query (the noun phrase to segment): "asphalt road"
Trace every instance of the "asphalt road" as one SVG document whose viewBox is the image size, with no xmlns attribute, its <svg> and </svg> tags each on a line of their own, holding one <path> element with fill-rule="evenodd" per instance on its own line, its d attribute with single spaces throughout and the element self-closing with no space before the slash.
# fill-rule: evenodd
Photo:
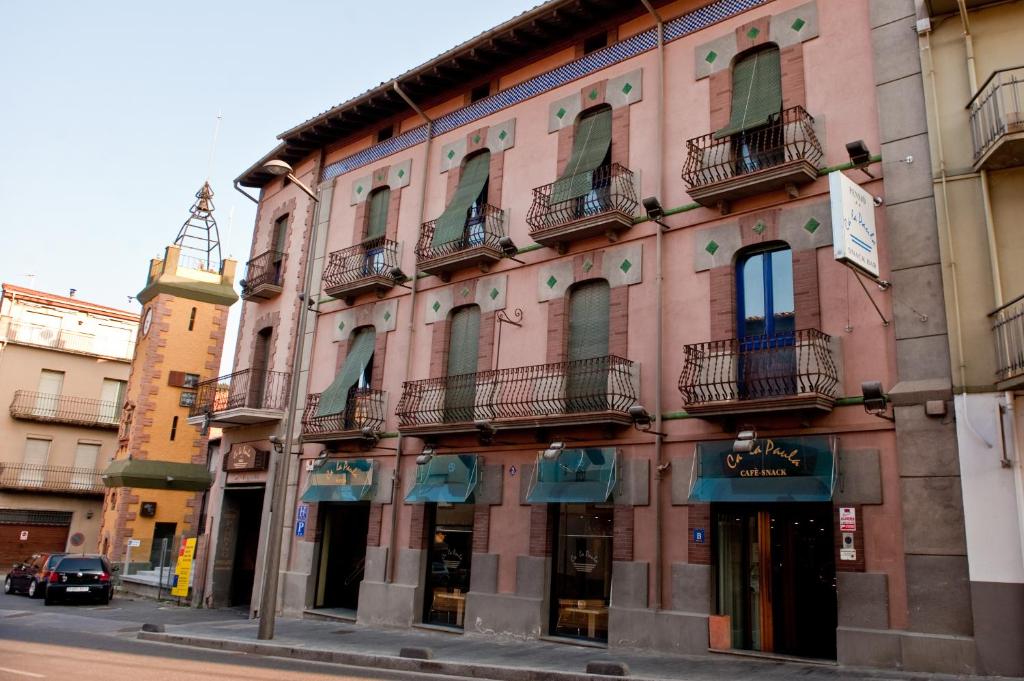
<svg viewBox="0 0 1024 681">
<path fill-rule="evenodd" d="M 33 679 L 59 679 L 63 681 L 195 681 L 213 679 L 250 679 L 256 681 L 317 681 L 323 679 L 387 679 L 439 681 L 441 676 L 360 669 L 328 664 L 183 647 L 136 640 L 135 635 L 143 623 L 173 624 L 199 620 L 226 623 L 247 621 L 245 612 L 230 610 L 194 610 L 142 600 L 131 600 L 116 596 L 109 606 L 83 605 L 44 605 L 42 600 L 31 600 L 24 596 L 0 595 L 0 681 L 29 681 Z"/>
</svg>

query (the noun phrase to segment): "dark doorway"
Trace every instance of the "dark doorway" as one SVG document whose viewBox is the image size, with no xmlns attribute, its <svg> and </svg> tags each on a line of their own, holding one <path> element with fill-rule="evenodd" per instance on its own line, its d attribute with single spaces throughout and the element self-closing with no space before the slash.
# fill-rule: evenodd
<svg viewBox="0 0 1024 681">
<path fill-rule="evenodd" d="M 424 622 L 461 628 L 464 627 L 465 599 L 470 587 L 474 509 L 473 504 L 456 504 L 443 506 L 428 504 L 425 511 L 428 515 L 428 529 L 427 542 L 429 547 L 427 565 Z"/>
<path fill-rule="evenodd" d="M 550 631 L 556 635 L 600 641 L 608 641 L 608 609 L 610 598 L 612 567 L 613 507 L 608 504 L 560 504 L 554 507 L 555 518 Z"/>
<path fill-rule="evenodd" d="M 248 606 L 251 601 L 257 561 L 263 505 L 265 491 L 262 487 L 257 489 L 235 490 L 225 491 L 225 504 L 230 500 L 237 510 L 237 520 L 233 559 L 229 605 L 234 606 Z"/>
<path fill-rule="evenodd" d="M 323 524 L 321 551 L 315 607 L 345 609 L 355 611 L 358 606 L 359 589 L 364 573 L 370 503 L 352 503 L 322 504 L 319 513 Z"/>
<path fill-rule="evenodd" d="M 165 567 L 173 567 L 173 560 L 176 556 L 177 548 L 175 541 L 176 523 L 158 522 L 154 524 L 150 561 L 153 569 L 157 569 L 161 566 Z"/>
<path fill-rule="evenodd" d="M 836 659 L 837 600 L 836 596 L 832 508 L 830 504 L 803 503 L 766 505 L 758 507 L 730 504 L 714 505 L 717 612 L 731 617 L 732 644 L 735 648 L 814 658 Z"/>
</svg>

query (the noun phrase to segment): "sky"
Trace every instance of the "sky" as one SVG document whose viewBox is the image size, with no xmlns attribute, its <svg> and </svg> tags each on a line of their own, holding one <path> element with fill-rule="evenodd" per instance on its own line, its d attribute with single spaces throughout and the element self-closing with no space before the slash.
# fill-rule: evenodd
<svg viewBox="0 0 1024 681">
<path fill-rule="evenodd" d="M 243 275 L 257 206 L 233 190 L 232 180 L 276 145 L 276 135 L 431 58 L 537 4 L 538 0 L 509 0 L 499 3 L 464 0 L 367 2 L 295 0 L 288 2 L 253 1 L 97 2 L 0 0 L 0 280 L 64 295 L 73 287 L 83 300 L 139 312 L 134 296 L 144 285 L 149 262 L 173 242 L 203 181 L 210 178 L 223 255 L 241 260 L 238 277 Z M 232 307 L 221 372 L 229 373 L 241 302 Z M 211 164 L 211 148 L 219 114 L 221 120 Z"/>
</svg>

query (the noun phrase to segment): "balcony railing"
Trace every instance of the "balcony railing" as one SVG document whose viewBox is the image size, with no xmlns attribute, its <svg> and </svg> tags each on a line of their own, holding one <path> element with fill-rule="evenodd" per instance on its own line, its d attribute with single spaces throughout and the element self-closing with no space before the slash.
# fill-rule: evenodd
<svg viewBox="0 0 1024 681">
<path fill-rule="evenodd" d="M 505 212 L 489 204 L 480 209 L 471 208 L 462 233 L 458 239 L 439 244 L 432 243 L 437 219 L 423 224 L 416 250 L 418 269 L 431 274 L 445 275 L 451 271 L 469 266 L 479 265 L 485 270 L 490 263 L 500 260 L 503 254 L 499 241 L 505 234 Z"/>
<path fill-rule="evenodd" d="M 311 442 L 321 442 L 335 440 L 363 438 L 364 431 L 371 434 L 378 433 L 384 426 L 386 410 L 386 393 L 380 390 L 366 389 L 353 389 L 349 395 L 344 412 L 317 416 L 321 394 L 308 394 L 302 422 L 303 430 L 303 440 Z"/>
<path fill-rule="evenodd" d="M 224 376 L 199 383 L 195 402 L 190 408 L 189 419 L 202 418 L 209 412 L 212 423 L 244 424 L 279 419 L 286 409 L 290 376 L 289 372 L 266 371 L 246 369 Z"/>
<path fill-rule="evenodd" d="M 89 495 L 103 495 L 105 490 L 101 477 L 101 471 L 90 468 L 63 467 L 37 464 L 15 463 L 0 463 L 0 488 L 36 492 L 54 492 Z"/>
<path fill-rule="evenodd" d="M 380 292 L 393 288 L 392 269 L 399 266 L 399 246 L 397 242 L 384 238 L 377 238 L 351 247 L 330 253 L 323 275 L 324 292 L 334 297 L 349 298 L 373 290 Z"/>
<path fill-rule="evenodd" d="M 130 361 L 133 357 L 135 345 L 133 340 L 73 332 L 57 328 L 18 321 L 6 316 L 0 318 L 0 342 L 6 342 L 53 349 L 76 354 L 85 354 L 125 361 Z"/>
<path fill-rule="evenodd" d="M 286 255 L 281 251 L 271 250 L 258 255 L 247 263 L 246 275 L 243 282 L 241 295 L 244 299 L 257 298 L 270 298 L 280 293 L 282 286 L 282 277 Z"/>
<path fill-rule="evenodd" d="M 533 202 L 526 219 L 531 228 L 530 236 L 536 241 L 545 245 L 562 245 L 566 242 L 605 233 L 611 236 L 630 227 L 638 205 L 638 200 L 633 174 L 630 170 L 618 164 L 611 164 L 588 173 L 559 180 L 533 190 Z M 581 183 L 590 190 L 577 197 L 562 199 L 559 194 L 575 194 L 574 185 Z"/>
<path fill-rule="evenodd" d="M 1024 165 L 1024 66 L 996 70 L 968 103 L 975 169 L 993 169 Z"/>
<path fill-rule="evenodd" d="M 10 408 L 10 415 L 14 418 L 99 428 L 118 429 L 121 407 L 115 402 L 22 390 L 16 390 Z"/>
<path fill-rule="evenodd" d="M 818 177 L 818 164 L 822 156 L 822 150 L 813 128 L 813 119 L 800 105 L 783 110 L 769 124 L 756 129 L 717 139 L 710 133 L 686 141 L 687 158 L 682 177 L 687 184 L 692 198 L 703 205 L 715 205 L 746 196 L 801 183 L 811 182 Z"/>
<path fill-rule="evenodd" d="M 585 360 L 503 369 L 406 382 L 397 410 L 400 431 L 415 433 L 472 431 L 475 421 L 486 420 L 501 428 L 533 428 L 554 425 L 576 425 L 600 423 L 630 424 L 628 410 L 638 399 L 637 369 L 632 361 L 614 355 Z"/>
<path fill-rule="evenodd" d="M 998 382 L 1021 382 L 1024 377 L 1024 296 L 1020 296 L 989 314 L 992 321 L 995 343 L 997 378 Z"/>
<path fill-rule="evenodd" d="M 713 341 L 684 346 L 684 367 L 678 386 L 687 412 L 695 414 L 729 414 L 766 411 L 812 409 L 830 410 L 834 404 L 838 385 L 837 371 L 830 347 L 830 336 L 814 329 L 805 329 L 788 334 Z"/>
</svg>

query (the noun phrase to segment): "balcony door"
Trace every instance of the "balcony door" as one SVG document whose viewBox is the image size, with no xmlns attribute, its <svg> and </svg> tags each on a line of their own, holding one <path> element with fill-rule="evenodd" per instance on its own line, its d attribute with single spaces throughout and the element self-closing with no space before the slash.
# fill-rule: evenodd
<svg viewBox="0 0 1024 681">
<path fill-rule="evenodd" d="M 78 490 L 90 490 L 99 482 L 96 478 L 96 466 L 100 452 L 101 445 L 93 443 L 78 442 L 76 449 L 70 484 L 71 489 Z"/>
<path fill-rule="evenodd" d="M 40 374 L 33 413 L 37 416 L 53 418 L 58 415 L 59 402 L 64 378 L 64 372 L 43 369 Z"/>
<path fill-rule="evenodd" d="M 19 476 L 19 485 L 23 487 L 41 487 L 45 479 L 45 469 L 48 459 L 51 442 L 49 439 L 33 438 L 27 438 L 25 443 L 24 458 L 24 465 Z"/>
<path fill-rule="evenodd" d="M 780 51 L 775 45 L 769 45 L 748 51 L 738 57 L 732 67 L 732 93 L 729 125 L 713 134 L 715 139 L 730 138 L 732 147 L 734 171 L 737 175 L 744 175 L 777 165 L 784 161 L 783 131 L 780 121 L 782 104 Z"/>
<path fill-rule="evenodd" d="M 262 408 L 267 384 L 269 378 L 268 374 L 271 340 L 273 331 L 273 327 L 267 327 L 260 330 L 257 335 L 253 353 L 249 376 L 247 402 L 245 406 L 252 408 Z"/>
<path fill-rule="evenodd" d="M 567 351 L 566 392 L 568 412 L 602 411 L 608 408 L 606 396 L 608 392 L 609 316 L 610 289 L 606 281 L 598 280 L 585 283 L 571 291 L 569 302 L 570 309 Z"/>
<path fill-rule="evenodd" d="M 447 375 L 444 412 L 446 422 L 463 422 L 472 421 L 474 417 L 480 325 L 480 308 L 474 304 L 456 309 L 451 317 L 447 364 Z"/>
<path fill-rule="evenodd" d="M 281 216 L 274 224 L 273 249 L 271 268 L 273 280 L 268 283 L 276 285 L 281 285 L 281 276 L 283 268 L 284 254 L 286 250 L 286 243 L 289 215 Z"/>
<path fill-rule="evenodd" d="M 101 401 L 99 419 L 106 423 L 118 423 L 123 401 L 126 382 L 124 381 L 112 379 L 103 379 L 100 399 Z"/>
<path fill-rule="evenodd" d="M 754 399 L 794 394 L 796 390 L 795 306 L 794 300 L 791 250 L 784 245 L 746 253 L 738 262 L 737 301 L 738 316 L 737 327 L 739 342 L 738 386 L 740 399 Z"/>
</svg>

